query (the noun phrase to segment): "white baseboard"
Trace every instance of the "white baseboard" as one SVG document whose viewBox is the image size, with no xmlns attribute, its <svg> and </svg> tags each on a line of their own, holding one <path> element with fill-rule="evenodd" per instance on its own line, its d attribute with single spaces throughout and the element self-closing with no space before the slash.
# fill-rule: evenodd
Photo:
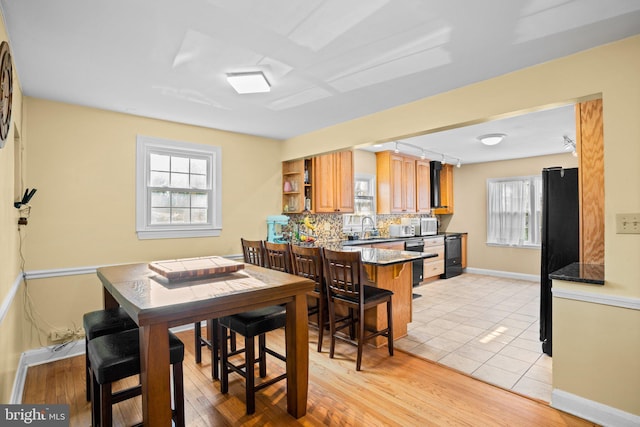
<svg viewBox="0 0 640 427">
<path fill-rule="evenodd" d="M 475 274 L 485 275 L 499 277 L 521 280 L 531 281 L 536 282 L 540 282 L 540 275 L 536 275 L 519 273 L 494 270 L 474 268 L 467 267 L 464 272 Z"/>
<path fill-rule="evenodd" d="M 24 390 L 24 385 L 29 367 L 77 356 L 85 353 L 84 339 L 70 342 L 57 350 L 55 349 L 60 346 L 56 345 L 29 350 L 21 354 L 9 402 L 11 404 L 21 404 Z M 169 329 L 175 333 L 185 331 L 193 328 L 193 324 L 187 324 Z"/>
<path fill-rule="evenodd" d="M 640 425 L 640 416 L 625 412 L 615 408 L 557 389 L 552 390 L 551 406 L 556 409 L 575 415 L 579 417 L 604 426 L 619 427 L 636 427 Z"/>
</svg>

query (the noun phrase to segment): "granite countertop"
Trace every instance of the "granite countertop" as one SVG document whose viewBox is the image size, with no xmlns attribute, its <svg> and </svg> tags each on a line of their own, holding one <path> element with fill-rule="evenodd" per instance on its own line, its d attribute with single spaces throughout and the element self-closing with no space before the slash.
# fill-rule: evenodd
<svg viewBox="0 0 640 427">
<path fill-rule="evenodd" d="M 346 251 L 359 251 L 361 254 L 361 259 L 364 264 L 368 264 L 384 266 L 407 262 L 420 259 L 436 257 L 438 255 L 434 253 L 403 251 L 374 248 L 368 248 L 356 246 L 344 246 L 339 250 Z"/>
<path fill-rule="evenodd" d="M 604 285 L 604 265 L 600 264 L 586 264 L 575 262 L 549 274 L 549 277 L 554 280 L 560 280 L 600 285 Z"/>
<path fill-rule="evenodd" d="M 318 246 L 335 251 L 357 251 L 361 253 L 361 261 L 365 264 L 384 266 L 414 261 L 420 259 L 437 257 L 436 253 L 419 252 L 398 250 L 363 247 L 356 244 L 344 244 L 347 243 L 357 242 L 355 241 L 334 241 L 317 244 L 316 242 L 313 246 Z M 374 242 L 387 241 L 393 241 L 399 239 L 393 238 L 388 240 L 382 239 L 375 239 Z M 371 239 L 365 241 L 371 243 Z"/>
</svg>

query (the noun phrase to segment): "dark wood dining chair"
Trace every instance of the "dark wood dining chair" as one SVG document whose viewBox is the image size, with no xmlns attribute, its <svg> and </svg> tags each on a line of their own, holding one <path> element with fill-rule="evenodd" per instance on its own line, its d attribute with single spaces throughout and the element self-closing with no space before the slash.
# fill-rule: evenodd
<svg viewBox="0 0 640 427">
<path fill-rule="evenodd" d="M 293 270 L 291 254 L 291 245 L 288 243 L 277 243 L 265 241 L 264 243 L 265 263 L 267 268 L 292 274 L 294 270 Z"/>
<path fill-rule="evenodd" d="M 323 335 L 324 329 L 329 326 L 328 321 L 327 301 L 326 297 L 322 257 L 322 249 L 318 247 L 304 247 L 296 245 L 291 245 L 291 251 L 294 274 L 313 280 L 316 283 L 314 289 L 307 294 L 315 300 L 315 304 L 309 306 L 308 312 L 310 316 L 317 315 L 318 335 L 318 340 L 317 351 L 322 352 Z"/>
<path fill-rule="evenodd" d="M 393 357 L 392 291 L 365 284 L 368 280 L 362 266 L 360 251 L 335 251 L 323 249 L 323 261 L 325 268 L 325 273 L 331 341 L 329 357 L 334 358 L 335 342 L 336 338 L 350 342 L 357 345 L 356 371 L 360 371 L 363 348 L 366 341 L 377 336 L 387 336 L 389 354 Z M 386 302 L 387 322 L 387 327 L 381 330 L 365 327 L 365 310 Z M 336 322 L 336 304 L 342 304 L 355 309 L 356 315 L 352 318 L 346 318 L 341 322 Z M 345 336 L 336 333 L 346 327 L 352 326 L 353 322 L 357 322 L 358 327 L 355 341 Z"/>
</svg>

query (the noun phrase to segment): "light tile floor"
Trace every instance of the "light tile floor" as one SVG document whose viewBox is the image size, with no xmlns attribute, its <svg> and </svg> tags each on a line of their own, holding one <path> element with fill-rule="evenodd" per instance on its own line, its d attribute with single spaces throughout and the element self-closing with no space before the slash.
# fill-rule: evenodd
<svg viewBox="0 0 640 427">
<path fill-rule="evenodd" d="M 408 336 L 396 341 L 396 347 L 463 372 L 484 381 L 550 403 L 551 387 L 552 359 L 542 352 L 539 336 L 539 283 L 466 273 L 446 280 L 439 280 L 414 288 L 414 293 L 422 296 L 413 300 L 413 320 L 409 325 Z"/>
</svg>

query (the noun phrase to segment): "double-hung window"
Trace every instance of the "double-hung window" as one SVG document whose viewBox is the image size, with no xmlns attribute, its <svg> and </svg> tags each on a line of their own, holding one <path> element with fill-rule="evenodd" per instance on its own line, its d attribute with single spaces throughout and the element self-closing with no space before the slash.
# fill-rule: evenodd
<svg viewBox="0 0 640 427">
<path fill-rule="evenodd" d="M 522 247 L 539 247 L 541 230 L 542 180 L 540 175 L 513 177 L 487 180 L 487 243 L 493 245 L 500 245 Z"/>
<path fill-rule="evenodd" d="M 221 147 L 166 140 L 144 136 L 137 136 L 137 159 L 136 230 L 140 239 L 149 239 L 218 236 L 222 228 L 221 213 Z"/>
</svg>

